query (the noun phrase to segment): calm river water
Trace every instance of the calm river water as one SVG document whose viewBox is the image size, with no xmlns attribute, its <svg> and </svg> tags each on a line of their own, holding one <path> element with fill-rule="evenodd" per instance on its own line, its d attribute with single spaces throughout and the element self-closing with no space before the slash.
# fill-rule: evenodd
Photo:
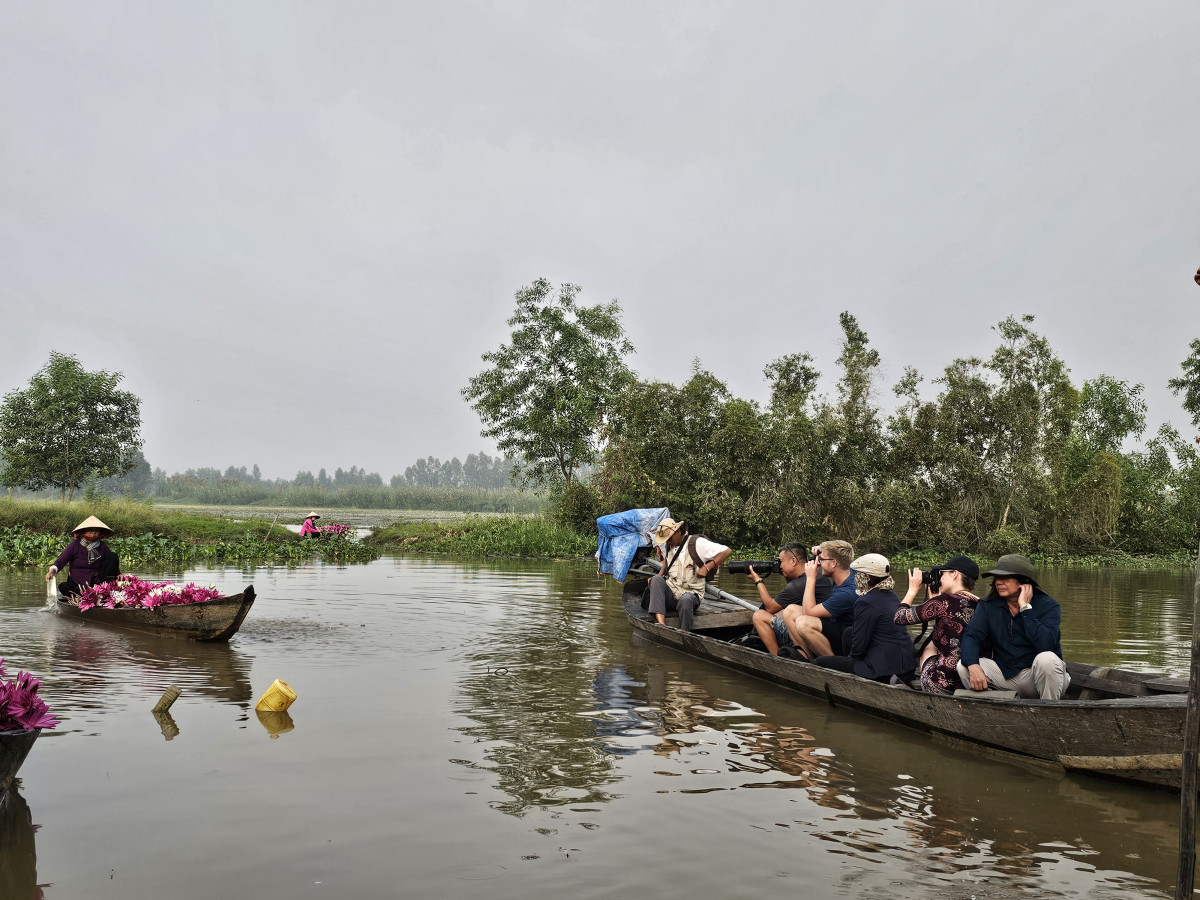
<svg viewBox="0 0 1200 900">
<path fill-rule="evenodd" d="M 384 558 L 368 566 L 186 571 L 183 578 L 235 591 L 252 580 L 260 599 L 229 646 L 189 645 L 64 621 L 46 610 L 40 572 L 0 572 L 0 656 L 44 678 L 43 696 L 64 722 L 38 740 L 0 820 L 0 900 L 45 898 L 317 898 L 744 897 L 1134 897 L 1170 895 L 1174 881 L 1178 800 L 1170 795 L 998 761 L 633 639 L 619 606 L 619 586 L 574 563 Z M 1042 584 L 1063 603 L 1068 657 L 1184 675 L 1189 655 L 1192 574 L 1067 570 L 1045 574 Z M 290 730 L 273 734 L 253 712 L 254 701 L 277 677 L 297 690 Z M 169 684 L 183 689 L 169 720 L 157 721 L 150 708 Z"/>
</svg>

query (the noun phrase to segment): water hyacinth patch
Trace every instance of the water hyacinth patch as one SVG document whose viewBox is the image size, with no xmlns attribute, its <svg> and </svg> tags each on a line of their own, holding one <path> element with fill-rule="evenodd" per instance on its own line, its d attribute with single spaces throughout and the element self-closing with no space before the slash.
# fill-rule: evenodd
<svg viewBox="0 0 1200 900">
<path fill-rule="evenodd" d="M 151 608 L 167 605 L 202 603 L 222 596 L 221 592 L 212 585 L 201 587 L 194 584 L 181 585 L 169 582 L 155 583 L 144 581 L 132 575 L 120 575 L 116 581 L 92 586 L 81 592 L 77 603 L 81 611 L 101 606 L 109 609 L 124 608 Z"/>
<path fill-rule="evenodd" d="M 29 673 L 22 671 L 18 672 L 16 679 L 6 680 L 7 674 L 3 664 L 4 660 L 0 657 L 0 732 L 6 731 L 29 730 L 55 727 L 59 722 L 58 718 L 49 712 L 46 705 L 37 692 L 40 687 L 40 680 Z"/>
</svg>

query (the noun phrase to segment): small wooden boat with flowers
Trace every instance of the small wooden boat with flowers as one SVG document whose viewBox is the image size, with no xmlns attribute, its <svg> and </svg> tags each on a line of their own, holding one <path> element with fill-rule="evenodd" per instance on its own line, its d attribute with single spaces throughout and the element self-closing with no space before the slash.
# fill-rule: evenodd
<svg viewBox="0 0 1200 900">
<path fill-rule="evenodd" d="M 214 587 L 147 582 L 124 574 L 117 581 L 88 588 L 76 598 L 57 600 L 58 613 L 89 622 L 150 634 L 196 641 L 225 642 L 237 633 L 256 597 L 253 586 L 248 586 L 240 593 L 222 597 Z"/>
<path fill-rule="evenodd" d="M 40 681 L 28 672 L 20 671 L 14 679 L 8 679 L 3 658 L 0 658 L 0 795 L 8 790 L 21 766 L 43 728 L 54 728 L 58 723 L 58 718 L 49 712 L 44 702 L 39 695 Z"/>
<path fill-rule="evenodd" d="M 8 789 L 40 733 L 40 729 L 0 731 L 0 794 Z"/>
</svg>

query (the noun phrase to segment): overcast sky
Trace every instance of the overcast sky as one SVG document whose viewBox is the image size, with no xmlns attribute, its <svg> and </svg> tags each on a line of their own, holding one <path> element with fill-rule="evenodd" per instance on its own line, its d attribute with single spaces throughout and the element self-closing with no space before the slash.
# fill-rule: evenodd
<svg viewBox="0 0 1200 900">
<path fill-rule="evenodd" d="M 585 302 L 620 301 L 642 376 L 680 382 L 696 356 L 739 396 L 766 399 L 763 365 L 786 352 L 811 351 L 832 386 L 840 310 L 851 309 L 883 356 L 882 399 L 909 363 L 930 380 L 955 356 L 992 351 L 990 326 L 1008 314 L 1032 313 L 1079 383 L 1100 373 L 1145 384 L 1152 422 L 1187 420 L 1166 384 L 1200 333 L 1200 216 L 1200 3 L 717 2 L 29 3 L 0 0 L 0 393 L 24 386 L 53 350 L 75 354 L 88 369 L 119 370 L 142 400 L 146 458 L 164 469 L 259 464 L 267 477 L 357 465 L 389 477 L 419 458 L 494 450 L 458 391 L 506 335 L 515 290 L 540 276 L 582 285 Z"/>
</svg>

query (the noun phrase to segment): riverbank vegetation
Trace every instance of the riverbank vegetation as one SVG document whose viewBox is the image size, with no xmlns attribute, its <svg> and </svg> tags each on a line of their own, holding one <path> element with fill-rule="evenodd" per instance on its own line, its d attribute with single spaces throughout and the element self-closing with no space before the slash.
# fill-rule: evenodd
<svg viewBox="0 0 1200 900">
<path fill-rule="evenodd" d="M 314 558 L 332 562 L 362 562 L 377 558 L 380 552 L 344 535 L 303 540 L 280 525 L 253 519 L 242 520 L 182 511 L 163 512 L 146 503 L 112 500 L 67 504 L 52 501 L 0 500 L 0 566 L 50 566 L 70 540 L 70 530 L 88 515 L 96 515 L 114 529 L 114 536 L 106 541 L 120 555 L 123 568 L 162 564 L 183 565 L 202 562 L 275 565 L 298 564 Z"/>
<path fill-rule="evenodd" d="M 376 530 L 364 542 L 378 549 L 398 553 L 431 553 L 458 556 L 530 557 L 561 559 L 593 558 L 597 548 L 596 537 L 561 524 L 552 517 L 468 517 L 455 523 L 400 523 Z M 1051 555 L 1032 553 L 1036 566 L 1061 566 L 1120 567 L 1150 569 L 1173 569 L 1195 565 L 1194 555 L 1182 551 L 1174 555 L 1070 554 Z M 934 549 L 912 549 L 893 553 L 891 560 L 894 571 L 902 572 L 913 566 L 927 568 L 944 562 L 953 552 Z M 768 559 L 777 555 L 778 547 L 766 545 L 740 545 L 734 547 L 734 559 Z M 984 567 L 995 561 L 996 555 L 979 557 L 977 561 Z M 727 584 L 732 577 L 725 575 Z"/>
<path fill-rule="evenodd" d="M 519 517 L 483 517 L 469 516 L 462 521 L 450 523 L 415 522 L 399 523 L 377 530 L 363 541 L 374 548 L 404 553 L 441 553 L 466 556 L 526 557 L 567 559 L 593 556 L 597 548 L 596 538 L 561 524 L 547 516 Z"/>
<path fill-rule="evenodd" d="M 463 391 L 503 450 L 520 452 L 524 470 L 553 495 L 555 521 L 582 534 L 595 534 L 595 517 L 634 507 L 669 507 L 674 517 L 734 547 L 775 547 L 789 540 L 846 539 L 857 548 L 903 556 L 940 547 L 985 558 L 1016 551 L 1048 559 L 1174 559 L 1193 552 L 1200 534 L 1200 454 L 1194 442 L 1168 423 L 1144 441 L 1147 420 L 1143 386 L 1102 374 L 1078 385 L 1048 339 L 1034 330 L 1034 316 L 1009 316 L 992 327 L 995 344 L 990 356 L 955 358 L 922 390 L 923 376 L 910 365 L 887 391 L 895 400 L 883 405 L 882 360 L 854 315 L 843 311 L 835 391 L 831 397 L 818 392 L 823 379 L 810 352 L 795 352 L 766 363 L 763 372 L 770 399 L 765 403 L 734 396 L 723 382 L 695 360 L 691 377 L 681 385 L 638 378 L 622 362 L 629 353 L 616 303 L 586 308 L 577 302 L 578 289 L 566 285 L 557 297 L 542 280 L 518 291 L 512 343 L 482 357 L 487 367 Z M 1200 341 L 1195 341 L 1181 377 L 1169 385 L 1188 400 L 1200 394 Z M 573 386 L 575 368 L 587 371 L 602 364 L 609 376 L 588 381 L 587 392 L 525 390 L 529 385 Z M 574 339 L 551 355 L 539 351 L 548 341 L 570 332 Z M 577 465 L 594 464 L 590 479 L 572 478 Z"/>
<path fill-rule="evenodd" d="M 1142 388 L 1103 374 L 1077 387 L 1046 338 L 1033 331 L 1033 317 L 1007 318 L 993 329 L 999 342 L 989 359 L 954 359 L 934 381 L 936 396 L 922 399 L 919 373 L 910 366 L 891 390 L 898 404 L 889 414 L 877 403 L 880 358 L 852 314 L 841 314 L 843 335 L 835 397 L 817 395 L 820 374 L 807 353 L 796 354 L 770 362 L 764 371 L 772 395 L 766 407 L 733 396 L 720 380 L 698 366 L 683 386 L 643 381 L 624 394 L 605 424 L 606 445 L 591 483 L 563 496 L 559 507 L 582 523 L 600 512 L 637 506 L 670 506 L 673 514 L 731 543 L 780 543 L 789 538 L 841 537 L 860 548 L 891 552 L 938 547 L 993 556 L 1012 551 L 1050 557 L 1172 555 L 1195 548 L 1200 506 L 1200 461 L 1193 443 L 1168 424 L 1139 447 L 1147 420 Z"/>
</svg>

